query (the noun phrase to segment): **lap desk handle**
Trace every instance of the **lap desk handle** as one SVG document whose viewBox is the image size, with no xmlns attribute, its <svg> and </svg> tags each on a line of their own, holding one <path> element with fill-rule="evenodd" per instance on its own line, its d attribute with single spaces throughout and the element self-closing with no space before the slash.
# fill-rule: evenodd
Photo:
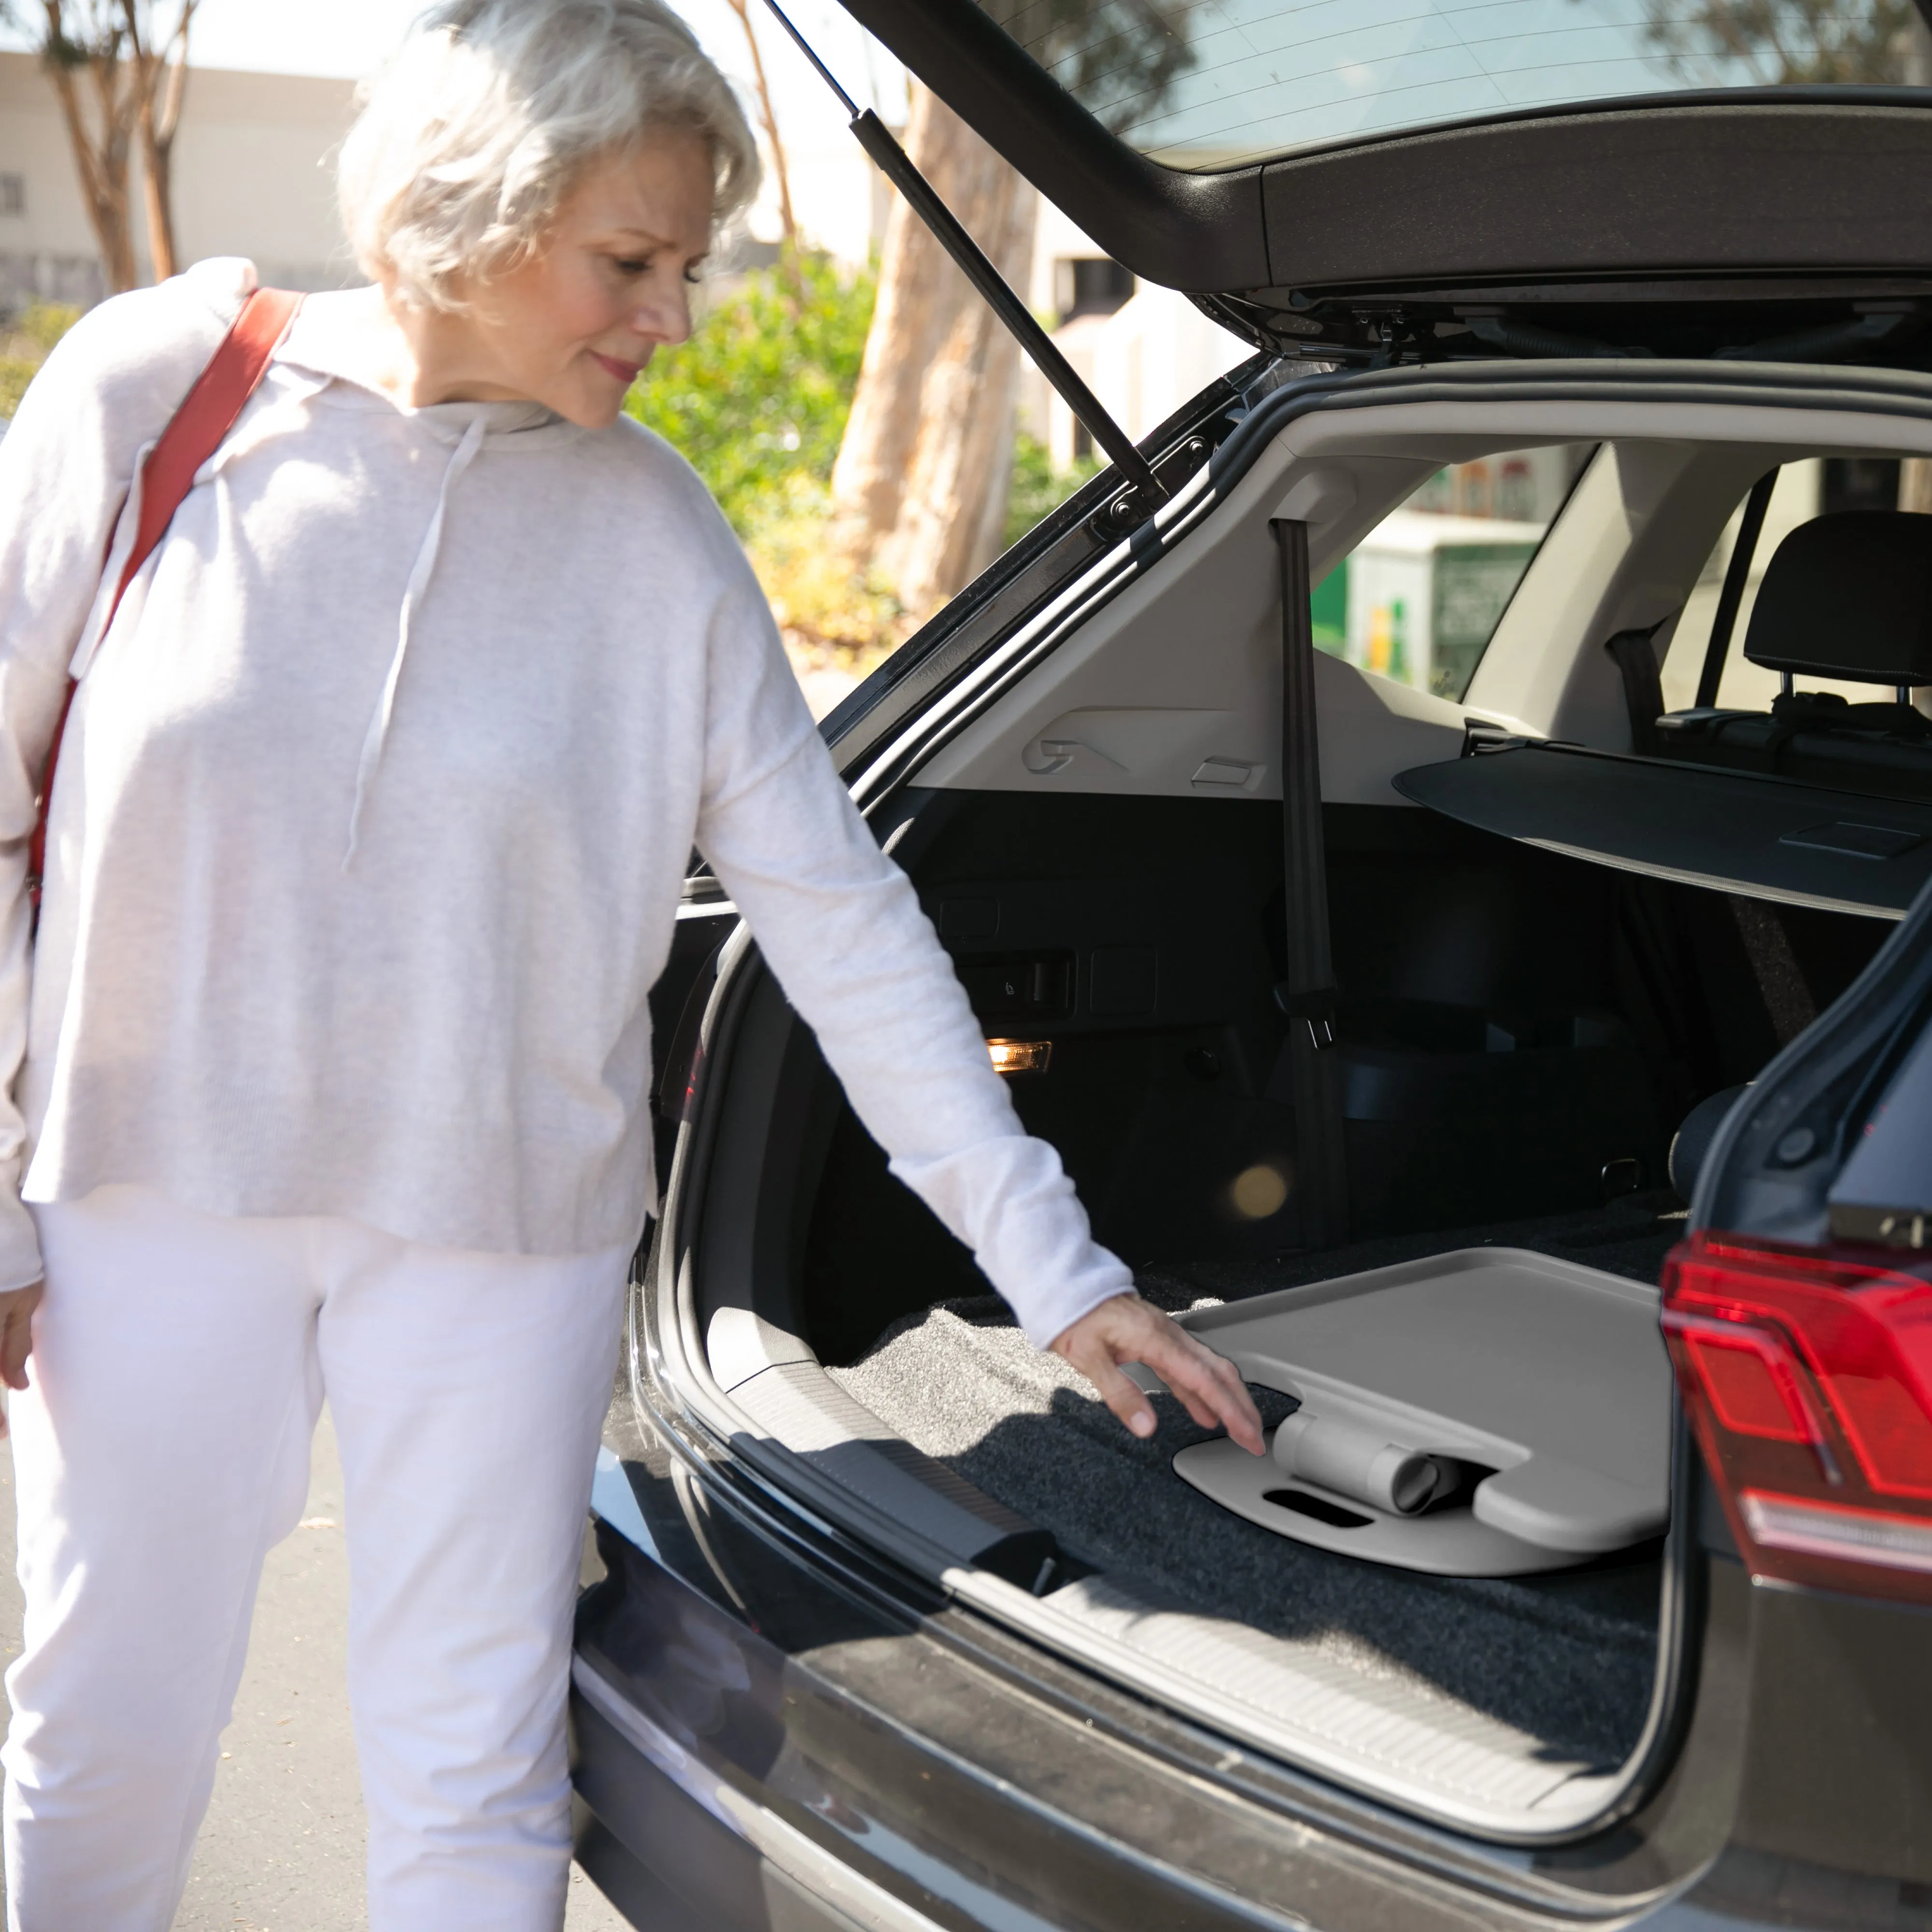
<svg viewBox="0 0 1932 1932">
<path fill-rule="evenodd" d="M 1286 1474 L 1390 1514 L 1409 1516 L 1420 1513 L 1434 1499 L 1444 1482 L 1442 1462 L 1424 1452 L 1388 1441 L 1386 1431 L 1329 1413 L 1318 1416 L 1305 1406 L 1283 1421 L 1274 1433 L 1272 1459 Z"/>
</svg>

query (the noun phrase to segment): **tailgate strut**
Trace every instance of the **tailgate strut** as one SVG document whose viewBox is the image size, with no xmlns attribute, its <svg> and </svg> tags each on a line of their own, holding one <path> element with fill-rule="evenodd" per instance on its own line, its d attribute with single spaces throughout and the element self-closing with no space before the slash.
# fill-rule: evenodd
<svg viewBox="0 0 1932 1932">
<path fill-rule="evenodd" d="M 1144 517 L 1169 496 L 1148 460 L 1106 410 L 962 224 L 946 206 L 873 110 L 860 110 L 776 0 L 766 0 L 769 10 L 848 112 L 850 130 L 862 148 L 927 226 L 1078 419 L 1133 486 L 1134 505 Z"/>
</svg>

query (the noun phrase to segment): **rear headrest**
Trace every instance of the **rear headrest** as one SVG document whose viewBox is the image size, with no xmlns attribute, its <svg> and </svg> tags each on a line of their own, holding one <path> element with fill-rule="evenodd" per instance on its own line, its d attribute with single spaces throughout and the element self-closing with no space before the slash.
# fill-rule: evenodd
<svg viewBox="0 0 1932 1932">
<path fill-rule="evenodd" d="M 1772 670 L 1887 685 L 1932 684 L 1932 515 L 1898 512 L 1853 511 L 1824 515 L 1798 526 L 1784 538 L 1766 572 L 1752 612 L 1744 650 L 1748 659 Z"/>
</svg>

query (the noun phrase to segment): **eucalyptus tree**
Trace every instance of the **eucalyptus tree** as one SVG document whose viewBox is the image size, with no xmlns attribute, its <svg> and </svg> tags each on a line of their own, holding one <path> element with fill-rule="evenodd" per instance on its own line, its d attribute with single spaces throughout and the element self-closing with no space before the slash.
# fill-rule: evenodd
<svg viewBox="0 0 1932 1932">
<path fill-rule="evenodd" d="M 915 214 L 896 200 L 886 227 L 878 298 L 862 371 L 832 480 L 836 541 L 857 568 L 868 567 L 892 585 L 906 609 L 921 616 L 969 581 L 999 549 L 1010 476 L 1020 352 Z M 1150 112 L 1192 59 L 1184 23 L 1193 10 L 1178 0 L 980 0 L 983 9 L 1109 125 L 1120 128 Z M 1037 201 L 1034 189 L 926 88 L 914 85 L 904 144 L 910 157 L 1010 283 L 1024 291 L 1033 252 Z"/>
</svg>

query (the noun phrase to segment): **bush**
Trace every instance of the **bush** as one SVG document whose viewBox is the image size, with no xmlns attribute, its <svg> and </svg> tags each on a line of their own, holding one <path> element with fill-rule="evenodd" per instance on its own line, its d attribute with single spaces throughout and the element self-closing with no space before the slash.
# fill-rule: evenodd
<svg viewBox="0 0 1932 1932">
<path fill-rule="evenodd" d="M 1100 462 L 1090 454 L 1077 458 L 1070 470 L 1055 470 L 1047 446 L 1023 432 L 1016 437 L 1012 483 L 1003 538 L 1004 547 L 1011 548 L 1100 470 Z"/>
<path fill-rule="evenodd" d="M 848 278 L 827 256 L 810 254 L 748 274 L 702 318 L 688 343 L 658 355 L 626 400 L 628 412 L 668 440 L 694 466 L 742 539 L 796 662 L 863 672 L 900 642 L 904 628 L 897 600 L 866 572 L 850 570 L 829 547 L 830 482 L 862 362 L 877 284 L 873 272 Z"/>
<path fill-rule="evenodd" d="M 82 310 L 72 305 L 32 302 L 0 335 L 0 418 L 11 419 L 28 386 L 56 343 L 80 318 Z"/>
<path fill-rule="evenodd" d="M 667 439 L 693 464 L 742 538 L 751 538 L 761 524 L 788 513 L 798 482 L 829 483 L 860 370 L 873 307 L 876 278 L 870 272 L 847 280 L 825 256 L 806 254 L 745 277 L 742 288 L 704 316 L 688 344 L 658 352 L 626 399 L 626 410 Z"/>
<path fill-rule="evenodd" d="M 693 464 L 743 542 L 796 658 L 862 672 L 902 640 L 910 622 L 887 586 L 845 564 L 830 545 L 830 481 L 861 368 L 877 287 L 874 272 L 848 278 L 826 256 L 808 254 L 748 274 L 703 316 L 688 343 L 658 353 L 626 400 L 627 411 L 665 438 Z M 1090 457 L 1068 472 L 1054 472 L 1045 446 L 1024 435 L 1018 439 L 1004 543 L 1016 542 L 1098 470 Z"/>
<path fill-rule="evenodd" d="M 828 541 L 832 512 L 829 490 L 815 479 L 800 474 L 780 494 L 760 501 L 758 518 L 746 538 L 746 548 L 776 620 L 793 641 L 828 647 L 833 656 L 871 664 L 901 639 L 902 610 L 890 588 L 866 571 L 854 571 Z"/>
</svg>

